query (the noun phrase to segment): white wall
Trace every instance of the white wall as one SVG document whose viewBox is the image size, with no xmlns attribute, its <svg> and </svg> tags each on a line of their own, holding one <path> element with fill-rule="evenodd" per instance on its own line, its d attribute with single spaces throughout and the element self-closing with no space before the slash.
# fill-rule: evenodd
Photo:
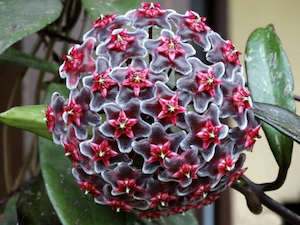
<svg viewBox="0 0 300 225">
<path fill-rule="evenodd" d="M 238 49 L 244 53 L 246 42 L 251 32 L 258 27 L 264 27 L 270 23 L 274 24 L 276 31 L 282 42 L 290 61 L 295 81 L 295 93 L 300 95 L 300 30 L 299 28 L 300 16 L 299 12 L 300 8 L 300 1 L 296 0 L 287 0 L 283 1 L 275 0 L 253 0 L 249 1 L 241 0 L 229 0 L 230 5 L 229 10 L 229 16 L 230 30 L 229 35 Z M 276 178 L 277 166 L 274 160 L 264 137 L 258 141 L 253 153 L 247 154 L 247 159 L 245 164 L 248 168 L 246 175 L 253 180 L 257 182 L 266 182 L 271 181 Z M 266 210 L 259 216 L 251 214 L 247 208 L 244 197 L 235 191 L 232 191 L 233 207 L 233 216 L 234 224 L 239 225 L 252 225 L 268 224 L 277 225 L 281 224 L 280 218 L 270 211 Z M 286 201 L 300 200 L 300 184 L 299 180 L 300 162 L 300 148 L 298 144 L 295 144 L 291 167 L 285 184 L 280 190 L 270 193 L 270 196 L 281 202 Z M 298 114 L 299 114 L 300 105 L 297 104 Z"/>
</svg>

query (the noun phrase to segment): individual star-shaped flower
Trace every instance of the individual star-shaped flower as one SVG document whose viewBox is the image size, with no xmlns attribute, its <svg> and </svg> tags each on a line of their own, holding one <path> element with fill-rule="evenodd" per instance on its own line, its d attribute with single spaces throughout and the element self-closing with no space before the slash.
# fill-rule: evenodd
<svg viewBox="0 0 300 225">
<path fill-rule="evenodd" d="M 151 125 L 151 132 L 148 138 L 133 142 L 133 150 L 139 154 L 143 156 L 144 160 L 143 169 L 142 168 L 143 173 L 148 174 L 153 174 L 160 167 L 164 167 L 164 161 L 168 158 L 177 157 L 177 151 L 180 143 L 185 136 L 185 132 L 183 131 L 178 132 L 170 134 L 166 133 L 163 127 L 160 123 L 157 122 Z"/>
<path fill-rule="evenodd" d="M 182 40 L 185 41 L 193 40 L 193 41 L 201 46 L 204 50 L 205 51 L 207 51 L 211 48 L 210 43 L 208 39 L 208 35 L 210 34 L 211 28 L 207 26 L 205 22 L 207 18 L 203 17 L 200 17 L 196 12 L 190 11 L 188 11 L 183 15 L 176 13 L 174 13 L 170 15 L 170 19 L 174 22 L 177 29 L 175 34 L 181 36 Z"/>
<path fill-rule="evenodd" d="M 173 10 L 169 10 L 161 9 L 161 8 L 159 3 L 151 3 L 141 2 L 142 7 L 134 10 L 129 11 L 129 12 L 125 15 L 133 21 L 132 25 L 137 28 L 139 28 L 143 29 L 150 26 L 156 26 L 160 28 L 161 28 L 171 29 L 171 26 L 168 21 L 168 16 L 172 11 Z"/>
<path fill-rule="evenodd" d="M 62 117 L 64 106 L 65 98 L 58 93 L 56 92 L 54 93 L 53 93 L 51 98 L 51 102 L 47 107 L 47 111 L 46 109 L 45 116 L 46 124 L 48 131 L 52 133 L 54 143 L 59 144 L 61 139 L 61 136 L 66 133 L 65 124 Z"/>
<path fill-rule="evenodd" d="M 186 106 L 190 101 L 190 97 L 187 93 L 183 92 L 174 92 L 169 89 L 166 85 L 161 82 L 157 82 L 156 87 L 155 96 L 152 98 L 143 102 L 142 103 L 141 108 L 143 112 L 155 118 L 155 120 L 160 121 L 163 125 L 168 127 L 172 125 L 172 124 L 176 126 L 185 127 L 185 123 L 184 114 L 187 111 Z"/>
<path fill-rule="evenodd" d="M 261 126 L 255 119 L 253 111 L 247 111 L 247 124 L 246 128 L 242 130 L 238 127 L 237 127 L 230 129 L 229 134 L 229 138 L 230 136 L 231 140 L 235 141 L 237 145 L 239 150 L 241 151 L 245 149 L 252 151 L 254 145 L 257 139 L 262 137 L 259 135 L 259 131 L 261 127 Z"/>
<path fill-rule="evenodd" d="M 96 113 L 90 110 L 90 106 L 89 108 L 91 98 L 89 92 L 86 88 L 82 88 L 79 92 L 78 90 L 73 90 L 70 94 L 69 101 L 65 107 L 64 106 L 63 119 L 67 126 L 71 126 L 70 125 L 74 126 L 76 135 L 77 138 L 82 140 L 87 138 L 88 130 L 88 126 L 89 124 L 95 126 L 99 125 L 101 123 L 101 119 L 99 115 Z"/>
<path fill-rule="evenodd" d="M 80 185 L 81 190 L 86 194 L 90 194 L 95 198 L 97 198 L 103 195 L 103 191 L 102 190 L 106 183 L 102 178 L 101 176 L 93 175 L 89 175 L 86 173 L 85 173 L 83 169 L 79 167 L 75 167 L 72 169 L 72 173 L 76 180 L 76 183 Z"/>
<path fill-rule="evenodd" d="M 146 50 L 143 46 L 143 41 L 148 35 L 144 30 L 140 29 L 132 32 L 128 32 L 127 29 L 115 29 L 111 34 L 109 39 L 102 44 L 97 47 L 96 53 L 100 56 L 104 56 L 109 58 L 109 62 L 112 67 L 121 66 L 128 58 L 143 57 L 147 54 Z"/>
<path fill-rule="evenodd" d="M 103 104 L 110 102 L 113 102 L 116 98 L 118 92 L 118 88 L 117 81 L 113 80 L 111 77 L 111 67 L 110 67 L 108 62 L 105 58 L 99 57 L 97 60 L 96 68 L 95 72 L 93 72 L 91 76 L 87 76 L 83 78 L 83 85 L 87 88 L 88 88 L 91 93 L 92 97 L 90 105 L 91 110 L 98 112 L 102 109 Z"/>
<path fill-rule="evenodd" d="M 87 174 L 96 174 L 91 169 L 91 163 L 89 159 L 88 161 L 88 158 L 81 154 L 80 150 L 79 149 L 80 142 L 77 138 L 75 134 L 75 130 L 72 125 L 68 127 L 67 133 L 63 136 L 61 140 L 61 144 L 65 149 L 64 155 L 69 158 L 73 165 L 73 167 L 80 167 Z"/>
<path fill-rule="evenodd" d="M 127 153 L 131 151 L 132 143 L 136 138 L 145 137 L 149 134 L 150 130 L 150 126 L 141 119 L 140 114 L 140 107 L 139 102 L 135 100 L 131 100 L 130 102 L 125 105 L 121 109 L 119 105 L 113 103 L 104 105 L 104 110 L 107 117 L 107 121 L 101 125 L 100 130 L 105 136 L 112 137 L 117 140 L 119 150 L 123 153 Z"/>
<path fill-rule="evenodd" d="M 193 149 L 197 149 L 201 154 L 205 161 L 210 161 L 213 156 L 215 152 L 215 148 L 220 142 L 220 140 L 224 139 L 227 135 L 228 131 L 228 127 L 226 125 L 222 125 L 219 120 L 219 116 L 220 112 L 218 107 L 212 102 L 209 107 L 204 114 L 200 115 L 194 112 L 189 112 L 186 116 L 186 120 L 189 130 L 189 132 L 185 139 L 182 141 L 181 146 L 184 150 Z"/>
<path fill-rule="evenodd" d="M 220 117 L 222 118 L 226 118 L 231 117 L 235 119 L 240 129 L 244 129 L 247 125 L 247 111 L 249 111 L 252 107 L 252 102 L 250 97 L 250 93 L 249 91 L 245 89 L 244 78 L 243 80 L 242 74 L 238 73 L 237 73 L 232 81 L 227 81 L 225 80 L 221 86 L 221 87 L 223 94 L 223 103 L 220 108 L 221 113 Z"/>
<path fill-rule="evenodd" d="M 94 38 L 89 38 L 81 45 L 74 45 L 70 50 L 68 54 L 63 56 L 64 63 L 60 66 L 59 72 L 61 78 L 66 78 L 66 84 L 67 88 L 71 89 L 75 89 L 77 86 L 80 78 L 82 74 L 92 72 L 95 70 L 95 64 L 94 60 L 91 56 L 92 51 L 93 51 L 95 40 Z"/>
<path fill-rule="evenodd" d="M 209 38 L 212 44 L 212 49 L 207 53 L 206 57 L 208 61 L 214 63 L 219 62 L 223 62 L 226 68 L 224 78 L 231 80 L 233 77 L 236 72 L 241 72 L 242 69 L 241 64 L 239 60 L 239 56 L 241 53 L 237 51 L 233 45 L 231 40 L 226 41 L 221 38 L 219 34 L 212 32 L 209 36 Z"/>
<path fill-rule="evenodd" d="M 131 63 L 128 67 L 115 69 L 111 76 L 119 82 L 120 89 L 119 94 L 117 97 L 117 103 L 123 104 L 129 101 L 130 99 L 135 98 L 142 100 L 148 99 L 153 97 L 154 90 L 153 85 L 158 81 L 166 82 L 168 78 L 166 73 L 154 73 L 148 68 L 146 63 L 144 60 L 137 58 L 138 59 L 133 59 Z"/>
<path fill-rule="evenodd" d="M 97 197 L 102 194 L 101 193 L 97 188 L 95 184 L 90 181 L 83 181 L 79 180 L 78 182 L 77 180 L 77 184 L 81 186 L 80 187 L 81 191 L 82 191 L 86 194 L 90 193 L 94 196 L 92 197 Z"/>
<path fill-rule="evenodd" d="M 207 108 L 209 103 L 212 102 L 218 105 L 222 103 L 223 96 L 222 92 L 220 88 L 220 84 L 222 84 L 222 77 L 224 73 L 224 66 L 222 62 L 218 63 L 211 65 L 213 66 L 208 66 L 201 62 L 198 58 L 193 57 L 187 60 L 192 64 L 192 70 L 187 77 L 180 78 L 177 82 L 178 89 L 188 92 L 192 95 L 195 110 L 200 113 L 203 113 Z"/>
<path fill-rule="evenodd" d="M 129 23 L 129 21 L 126 17 L 122 16 L 118 16 L 117 14 L 110 14 L 106 15 L 100 15 L 100 16 L 97 20 L 92 22 L 93 26 L 94 27 L 83 36 L 83 40 L 85 40 L 91 37 L 96 38 L 99 42 L 104 41 L 106 40 L 114 29 L 118 29 Z"/>
<path fill-rule="evenodd" d="M 161 35 L 158 39 L 154 40 L 146 40 L 145 45 L 150 55 L 151 54 L 153 58 L 150 64 L 150 69 L 158 73 L 170 67 L 174 68 L 177 72 L 184 74 L 191 72 L 191 66 L 187 59 L 189 57 L 195 54 L 194 48 L 189 44 L 182 42 L 180 36 L 175 36 L 172 31 L 166 30 L 162 30 Z"/>
<path fill-rule="evenodd" d="M 93 137 L 89 140 L 85 141 L 80 144 L 80 149 L 81 153 L 89 158 L 93 163 L 93 167 L 96 173 L 99 173 L 105 170 L 110 168 L 111 166 L 121 162 L 130 164 L 131 160 L 128 158 L 127 154 L 120 153 L 118 150 L 118 147 L 115 141 L 103 136 L 100 132 L 96 126 L 93 130 Z"/>
<path fill-rule="evenodd" d="M 235 142 L 227 140 L 220 144 L 216 146 L 215 154 L 211 160 L 204 165 L 198 173 L 198 176 L 203 177 L 209 178 L 209 182 L 213 188 L 212 190 L 219 190 L 226 187 L 226 182 L 230 177 L 232 175 L 242 168 L 245 158 L 245 154 L 236 151 Z"/>
<path fill-rule="evenodd" d="M 201 159 L 198 155 L 198 150 L 196 149 L 191 149 L 181 153 L 178 157 L 174 157 L 169 159 L 166 159 L 165 166 L 167 168 L 158 175 L 158 179 L 163 182 L 175 181 L 177 182 L 184 188 L 188 187 L 192 182 L 194 179 L 198 179 L 197 172 L 203 165 L 203 159 Z"/>
<path fill-rule="evenodd" d="M 113 170 L 107 170 L 102 173 L 102 178 L 110 184 L 111 184 L 113 188 L 111 192 L 114 196 L 125 194 L 129 196 L 138 195 L 139 192 L 143 192 L 143 191 L 146 186 L 147 180 L 147 176 L 143 175 L 141 171 L 132 169 L 131 167 L 126 164 L 121 163 Z"/>
<path fill-rule="evenodd" d="M 241 115 L 245 109 L 252 109 L 251 105 L 250 104 L 250 91 L 242 87 L 243 86 L 239 84 L 233 91 L 232 96 L 233 104 L 237 109 L 239 114 Z"/>
<path fill-rule="evenodd" d="M 116 194 L 118 195 L 113 195 L 113 185 L 108 184 L 104 186 L 103 190 L 103 194 L 98 197 L 94 199 L 96 203 L 100 203 L 99 204 L 111 206 L 113 210 L 118 211 L 116 212 L 125 211 L 129 212 L 133 209 L 145 210 L 149 208 L 149 203 L 148 203 L 144 200 L 140 200 L 136 198 L 135 199 L 135 194 L 139 193 L 140 192 L 131 190 L 130 195 L 126 194 L 126 192 L 122 194 L 118 193 Z M 115 179 L 117 178 L 111 178 L 113 179 L 107 178 L 111 181 L 105 181 L 114 183 L 114 185 L 116 184 Z M 108 172 L 115 172 L 113 171 L 105 171 Z M 111 173 L 106 175 L 111 176 Z M 119 174 L 115 175 L 118 176 Z M 124 171 L 124 169 L 121 170 Z"/>
</svg>

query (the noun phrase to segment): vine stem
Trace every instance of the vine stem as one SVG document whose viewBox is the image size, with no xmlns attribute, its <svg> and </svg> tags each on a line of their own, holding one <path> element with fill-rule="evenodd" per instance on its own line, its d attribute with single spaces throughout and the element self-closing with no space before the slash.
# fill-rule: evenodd
<svg viewBox="0 0 300 225">
<path fill-rule="evenodd" d="M 259 207 L 260 203 L 264 205 L 271 210 L 279 215 L 287 221 L 288 221 L 292 224 L 300 224 L 300 216 L 290 210 L 264 193 L 263 186 L 259 184 L 257 184 L 253 182 L 245 176 L 241 177 L 240 182 L 236 182 L 232 187 L 236 190 L 243 194 L 246 198 L 248 204 L 248 200 L 254 199 L 257 198 L 255 201 Z M 248 195 L 248 193 L 254 194 L 256 195 L 250 196 Z"/>
</svg>

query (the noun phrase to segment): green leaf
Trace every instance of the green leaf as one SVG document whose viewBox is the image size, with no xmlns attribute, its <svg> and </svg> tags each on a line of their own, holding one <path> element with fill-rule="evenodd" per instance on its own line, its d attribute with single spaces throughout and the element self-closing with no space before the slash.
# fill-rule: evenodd
<svg viewBox="0 0 300 225">
<path fill-rule="evenodd" d="M 273 25 L 269 25 L 265 28 L 257 28 L 250 36 L 247 43 L 245 60 L 249 87 L 251 91 L 253 100 L 257 102 L 266 103 L 277 105 L 289 110 L 295 112 L 295 103 L 293 97 L 293 79 L 289 63 L 280 41 L 275 32 Z M 280 167 L 289 167 L 291 159 L 293 144 L 292 140 L 275 129 L 266 123 L 262 123 L 262 126 L 265 133 L 274 156 L 277 162 Z"/>
<path fill-rule="evenodd" d="M 0 64 L 9 64 L 17 66 L 25 67 L 29 67 L 48 72 L 55 74 L 58 74 L 58 65 L 54 63 L 22 52 L 14 49 L 10 48 L 0 55 Z"/>
<path fill-rule="evenodd" d="M 17 218 L 16 203 L 18 199 L 18 195 L 13 195 L 15 196 L 11 197 L 7 204 L 4 212 L 3 217 L 1 221 L 1 225 L 13 225 L 17 224 Z"/>
<path fill-rule="evenodd" d="M 106 14 L 113 14 L 111 13 L 123 14 L 127 12 L 128 10 L 136 8 L 140 5 L 140 1 L 136 0 L 82 0 L 83 5 L 87 11 L 91 16 L 93 19 L 97 19 L 101 14 L 105 15 Z"/>
<path fill-rule="evenodd" d="M 1 113 L 0 114 L 0 122 L 10 126 L 26 130 L 38 135 L 41 136 L 51 139 L 53 137 L 52 136 L 48 131 L 46 127 L 45 116 L 46 105 L 34 105 L 30 106 L 20 106 L 12 108 L 5 112 Z"/>
<path fill-rule="evenodd" d="M 264 121 L 277 129 L 281 132 L 290 137 L 300 144 L 300 117 L 294 113 L 290 111 L 280 107 L 274 105 L 254 102 L 254 110 L 256 117 Z"/>
<path fill-rule="evenodd" d="M 126 213 L 117 213 L 111 210 L 111 207 L 102 206 L 95 203 L 90 196 L 84 195 L 77 184 L 75 182 L 71 173 L 72 165 L 67 158 L 64 156 L 62 147 L 54 144 L 49 140 L 39 137 L 40 158 L 42 173 L 50 200 L 63 225 L 85 224 L 92 225 L 121 225 L 126 224 Z"/>
<path fill-rule="evenodd" d="M 46 225 L 61 225 L 61 224 L 49 200 L 45 187 L 42 177 L 38 176 L 30 180 L 26 185 L 25 189 L 22 189 L 20 196 L 17 203 L 17 207 L 18 217 L 19 221 L 22 221 L 22 224 L 39 225 L 41 224 Z"/>
<path fill-rule="evenodd" d="M 62 5 L 60 0 L 0 0 L 0 54 L 6 49 L 13 44 L 24 37 L 40 30 L 57 19 L 62 11 Z"/>
</svg>

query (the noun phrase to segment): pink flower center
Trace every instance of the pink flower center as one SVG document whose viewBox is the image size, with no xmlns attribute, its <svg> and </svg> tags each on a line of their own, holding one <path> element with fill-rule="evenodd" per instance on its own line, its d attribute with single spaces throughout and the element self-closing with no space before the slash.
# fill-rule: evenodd
<svg viewBox="0 0 300 225">
<path fill-rule="evenodd" d="M 136 70 L 133 68 L 129 66 L 128 68 L 128 72 L 125 79 L 121 84 L 121 85 L 126 86 L 132 89 L 133 89 L 134 93 L 135 96 L 138 97 L 141 90 L 147 87 L 152 87 L 154 84 L 148 80 L 149 69 L 148 68 L 141 70 Z"/>
<path fill-rule="evenodd" d="M 70 102 L 68 106 L 64 107 L 64 110 L 67 114 L 67 125 L 71 124 L 73 122 L 78 126 L 80 126 L 81 122 L 81 118 L 83 114 L 83 109 L 81 105 L 77 104 L 74 98 L 71 98 Z"/>
<path fill-rule="evenodd" d="M 111 147 L 108 142 L 109 141 L 105 139 L 100 143 L 102 144 L 90 143 L 91 150 L 92 149 L 94 152 L 94 156 L 92 160 L 93 161 L 102 161 L 107 168 L 111 167 L 110 166 L 110 158 L 117 156 L 120 153 L 115 152 Z"/>
<path fill-rule="evenodd" d="M 116 212 L 120 212 L 122 210 L 129 212 L 130 212 L 132 207 L 126 203 L 126 202 L 122 200 L 114 199 L 115 200 L 108 201 L 107 204 L 108 205 L 112 207 L 112 209 L 116 211 Z"/>
<path fill-rule="evenodd" d="M 151 18 L 158 17 L 162 16 L 162 15 L 167 11 L 160 8 L 160 4 L 159 3 L 153 4 L 155 3 L 148 3 L 142 2 L 141 4 L 142 8 L 138 8 L 138 12 L 145 17 Z"/>
<path fill-rule="evenodd" d="M 102 94 L 103 98 L 106 98 L 109 91 L 112 87 L 117 85 L 117 82 L 110 78 L 109 74 L 111 70 L 109 67 L 107 70 L 100 74 L 101 73 L 95 73 L 94 71 L 93 75 L 94 81 L 95 81 L 90 89 L 90 91 L 95 92 L 99 91 Z"/>
<path fill-rule="evenodd" d="M 105 27 L 114 21 L 117 15 L 115 14 L 112 14 L 108 15 L 104 15 L 106 16 L 101 15 L 99 19 L 98 19 L 92 23 L 94 28 L 100 28 L 100 29 Z"/>
<path fill-rule="evenodd" d="M 200 17 L 196 14 L 191 11 L 190 10 L 187 18 L 184 18 L 184 22 L 188 27 L 191 30 L 199 33 L 211 30 L 205 23 L 206 19 L 205 17 Z"/>
<path fill-rule="evenodd" d="M 153 208 L 159 206 L 164 207 L 168 207 L 168 205 L 169 201 L 174 200 L 178 197 L 170 195 L 168 194 L 170 193 L 164 192 L 160 192 L 155 195 L 155 196 L 150 199 L 151 204 L 150 208 Z"/>
<path fill-rule="evenodd" d="M 221 84 L 222 82 L 223 81 L 216 78 L 215 78 L 213 69 L 211 66 L 208 70 L 204 71 L 200 71 L 196 72 L 196 78 L 198 86 L 197 93 L 205 91 L 206 92 L 211 96 L 215 98 L 216 96 L 215 91 L 215 87 Z"/>
<path fill-rule="evenodd" d="M 186 52 L 180 44 L 180 36 L 175 37 L 174 39 L 163 36 L 161 36 L 160 39 L 160 45 L 156 50 L 158 53 L 168 58 L 170 62 L 172 62 L 178 57 L 186 53 Z"/>
<path fill-rule="evenodd" d="M 55 114 L 53 110 L 48 103 L 46 113 L 45 112 L 46 117 L 46 123 L 47 129 L 50 131 L 48 132 L 53 132 L 53 130 L 55 126 Z"/>
<path fill-rule="evenodd" d="M 141 189 L 136 183 L 135 179 L 129 179 L 128 178 L 121 180 L 117 180 L 117 182 L 118 188 L 114 191 L 119 192 L 124 192 L 129 195 L 132 195 L 132 192 L 137 190 L 141 190 Z"/>
<path fill-rule="evenodd" d="M 220 160 L 217 166 L 218 174 L 222 175 L 226 174 L 225 175 L 229 176 L 231 171 L 235 168 L 235 164 L 237 161 L 237 159 L 236 158 L 232 158 L 232 155 L 230 154 L 225 157 L 221 159 Z"/>
<path fill-rule="evenodd" d="M 204 125 L 204 126 L 200 131 L 196 133 L 196 136 L 201 139 L 202 139 L 203 143 L 203 149 L 206 150 L 211 143 L 220 144 L 220 140 L 219 140 L 218 136 L 220 132 L 223 127 L 222 125 L 216 126 L 213 124 L 211 120 L 207 120 Z"/>
<path fill-rule="evenodd" d="M 261 138 L 260 134 L 259 136 L 259 131 L 261 127 L 261 125 L 257 125 L 259 126 L 254 127 L 256 128 L 250 129 L 247 128 L 244 130 L 246 133 L 243 140 L 244 142 L 244 148 L 248 148 L 252 150 L 253 146 L 255 143 L 257 138 Z"/>
<path fill-rule="evenodd" d="M 224 44 L 223 45 L 221 49 L 222 49 L 223 56 L 225 57 L 226 61 L 227 61 L 232 64 L 241 66 L 241 64 L 239 60 L 239 55 L 240 57 L 241 53 L 237 51 L 233 45 L 231 40 L 228 40 L 228 42 Z"/>
<path fill-rule="evenodd" d="M 176 156 L 177 154 L 171 151 L 170 147 L 172 142 L 168 141 L 162 144 L 154 145 L 156 144 L 150 144 L 150 148 L 151 152 L 150 151 L 151 156 L 150 157 L 147 161 L 148 162 L 155 162 L 159 161 L 162 165 L 163 160 L 166 158 L 170 158 Z"/>
<path fill-rule="evenodd" d="M 86 194 L 90 193 L 95 197 L 99 196 L 101 194 L 99 190 L 97 188 L 92 182 L 88 181 L 77 181 L 77 182 L 80 186 L 82 191 Z"/>
<path fill-rule="evenodd" d="M 132 119 L 128 118 L 123 110 L 121 110 L 119 114 L 119 116 L 117 120 L 108 120 L 108 123 L 112 126 L 116 128 L 115 131 L 114 137 L 115 139 L 119 138 L 122 134 L 124 134 L 130 138 L 132 139 L 134 138 L 134 134 L 132 130 L 132 128 L 137 122 L 138 124 L 138 119 Z"/>
<path fill-rule="evenodd" d="M 126 51 L 129 46 L 136 38 L 135 36 L 130 35 L 127 33 L 127 29 L 123 29 L 122 31 L 116 34 L 111 34 L 110 37 L 110 41 L 108 45 L 107 44 L 107 49 L 109 50 L 122 51 Z"/>
<path fill-rule="evenodd" d="M 238 87 L 233 91 L 233 95 L 232 98 L 234 106 L 238 109 L 239 114 L 241 114 L 243 113 L 245 109 L 250 109 L 252 108 L 249 101 L 250 93 L 251 92 L 245 89 L 240 85 L 238 85 Z"/>
<path fill-rule="evenodd" d="M 161 106 L 161 111 L 157 117 L 159 119 L 167 118 L 169 120 L 176 126 L 176 125 L 178 118 L 178 114 L 186 112 L 186 109 L 182 106 L 179 105 L 178 100 L 178 93 L 177 93 L 169 100 L 168 100 L 160 98 L 158 100 Z"/>
<path fill-rule="evenodd" d="M 62 71 L 64 71 L 68 73 L 72 73 L 77 72 L 80 70 L 80 66 L 82 65 L 84 56 L 83 52 L 79 49 L 77 49 L 74 45 L 70 53 L 67 55 L 63 55 L 62 58 L 65 62 L 64 66 L 63 67 Z"/>
<path fill-rule="evenodd" d="M 200 166 L 201 165 L 194 165 L 186 163 L 183 163 L 179 168 L 177 172 L 172 175 L 172 177 L 177 178 L 180 180 L 180 183 L 185 183 L 183 182 L 187 179 L 197 179 L 198 177 L 196 173 L 196 172 Z"/>
<path fill-rule="evenodd" d="M 196 189 L 193 193 L 192 198 L 191 196 L 191 201 L 192 201 L 199 198 L 200 197 L 205 198 L 210 190 L 211 189 L 211 185 L 208 183 L 209 184 L 205 184 L 201 185 L 198 187 Z"/>
</svg>

